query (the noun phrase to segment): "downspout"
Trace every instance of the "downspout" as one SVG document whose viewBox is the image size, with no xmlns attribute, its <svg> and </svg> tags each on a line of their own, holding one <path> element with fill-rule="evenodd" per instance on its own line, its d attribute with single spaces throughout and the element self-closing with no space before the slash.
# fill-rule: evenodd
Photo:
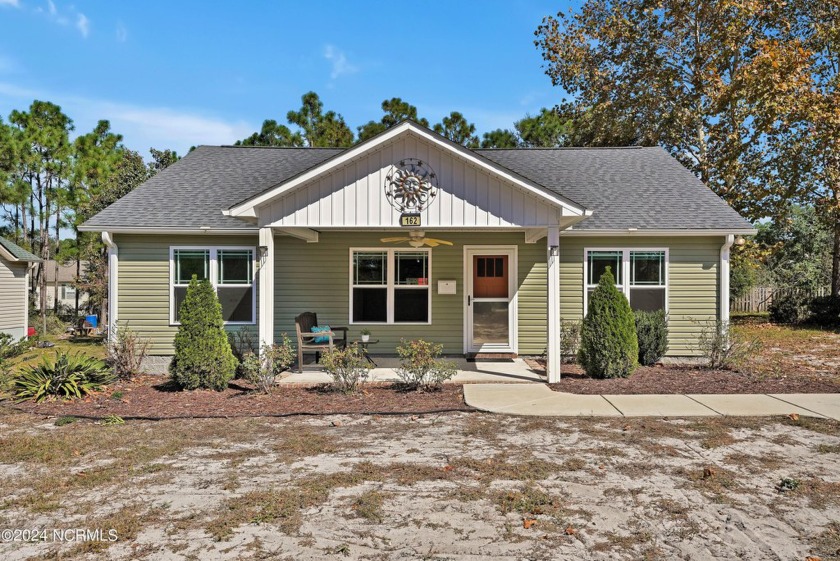
<svg viewBox="0 0 840 561">
<path fill-rule="evenodd" d="M 101 235 L 103 242 L 108 249 L 108 269 L 109 273 L 108 286 L 108 340 L 111 342 L 115 341 L 117 328 L 118 292 L 118 248 L 110 232 L 103 231 Z"/>
<path fill-rule="evenodd" d="M 725 235 L 725 240 L 720 250 L 720 275 L 719 318 L 722 329 L 725 330 L 729 323 L 730 315 L 730 250 L 733 244 L 735 238 L 733 234 Z"/>
</svg>

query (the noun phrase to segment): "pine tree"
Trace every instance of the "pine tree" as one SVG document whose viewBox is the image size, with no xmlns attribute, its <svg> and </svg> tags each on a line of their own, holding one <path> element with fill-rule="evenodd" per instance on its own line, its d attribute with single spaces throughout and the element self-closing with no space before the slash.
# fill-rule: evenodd
<svg viewBox="0 0 840 561">
<path fill-rule="evenodd" d="M 579 360 L 589 376 L 600 378 L 628 377 L 638 365 L 639 348 L 635 326 L 634 316 L 627 299 L 615 286 L 615 279 L 608 267 L 589 299 L 588 312 L 583 321 L 579 356 Z"/>
<path fill-rule="evenodd" d="M 179 310 L 180 325 L 175 338 L 175 356 L 170 366 L 170 372 L 173 380 L 183 389 L 205 388 L 223 391 L 235 374 L 236 360 L 232 353 L 224 328 L 221 306 L 209 280 L 198 281 L 195 274 L 188 287 L 184 301 Z"/>
</svg>

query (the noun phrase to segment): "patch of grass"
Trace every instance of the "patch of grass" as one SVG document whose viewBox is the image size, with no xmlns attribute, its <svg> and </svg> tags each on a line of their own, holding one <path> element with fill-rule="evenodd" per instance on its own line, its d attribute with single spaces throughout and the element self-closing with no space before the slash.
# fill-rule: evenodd
<svg viewBox="0 0 840 561">
<path fill-rule="evenodd" d="M 295 535 L 303 522 L 302 510 L 324 503 L 329 493 L 327 488 L 295 487 L 287 489 L 274 489 L 251 491 L 225 502 L 219 510 L 220 514 L 207 525 L 206 530 L 217 542 L 227 539 L 233 534 L 233 529 L 245 524 L 274 524 L 286 535 Z"/>
<path fill-rule="evenodd" d="M 821 444 L 817 446 L 817 451 L 822 454 L 836 454 L 840 453 L 840 444 Z"/>
<path fill-rule="evenodd" d="M 541 480 L 561 472 L 564 467 L 560 464 L 540 459 L 528 454 L 517 454 L 515 459 L 511 457 L 506 452 L 488 459 L 454 458 L 450 460 L 450 465 L 457 470 L 469 472 L 482 481 L 487 482 L 502 480 L 524 481 L 529 480 Z"/>
<path fill-rule="evenodd" d="M 380 523 L 384 521 L 384 516 L 382 508 L 385 501 L 390 495 L 381 492 L 377 490 L 368 490 L 355 498 L 351 505 L 351 508 L 355 515 L 366 520 L 371 523 Z"/>
<path fill-rule="evenodd" d="M 117 401 L 121 400 L 124 396 L 124 392 L 120 390 L 116 390 L 110 395 L 110 399 Z"/>
<path fill-rule="evenodd" d="M 780 422 L 787 425 L 802 428 L 810 431 L 833 436 L 840 436 L 840 422 L 830 419 L 826 419 L 803 416 L 792 419 L 786 416 L 780 418 Z"/>
<path fill-rule="evenodd" d="M 555 517 L 561 516 L 564 512 L 560 499 L 548 493 L 537 488 L 532 484 L 527 484 L 516 490 L 501 491 L 494 493 L 493 502 L 501 514 L 516 513 L 523 516 L 532 516 L 545 515 Z"/>
<path fill-rule="evenodd" d="M 818 535 L 814 540 L 814 554 L 824 561 L 835 561 L 840 560 L 840 522 L 832 521 L 826 526 L 825 530 Z"/>
<path fill-rule="evenodd" d="M 77 418 L 72 416 L 63 416 L 55 419 L 54 425 L 59 427 L 71 424 L 77 421 Z"/>
<path fill-rule="evenodd" d="M 284 430 L 276 438 L 272 448 L 286 463 L 291 463 L 302 458 L 323 454 L 336 453 L 339 449 L 336 438 L 311 429 L 301 427 Z"/>
</svg>

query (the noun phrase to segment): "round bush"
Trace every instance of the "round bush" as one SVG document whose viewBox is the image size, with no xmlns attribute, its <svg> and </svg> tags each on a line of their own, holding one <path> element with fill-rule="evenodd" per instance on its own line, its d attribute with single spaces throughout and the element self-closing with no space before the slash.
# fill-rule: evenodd
<svg viewBox="0 0 840 561">
<path fill-rule="evenodd" d="M 774 323 L 787 324 L 798 324 L 804 322 L 808 317 L 809 312 L 807 304 L 803 298 L 795 292 L 784 294 L 778 294 L 768 308 L 770 320 Z"/>
<path fill-rule="evenodd" d="M 598 285 L 589 298 L 588 312 L 583 321 L 581 336 L 581 345 L 579 353 L 579 362 L 590 376 L 597 378 L 628 377 L 638 365 L 639 350 L 633 313 L 626 298 L 615 286 L 615 280 L 609 268 L 605 272 L 601 277 Z"/>
</svg>

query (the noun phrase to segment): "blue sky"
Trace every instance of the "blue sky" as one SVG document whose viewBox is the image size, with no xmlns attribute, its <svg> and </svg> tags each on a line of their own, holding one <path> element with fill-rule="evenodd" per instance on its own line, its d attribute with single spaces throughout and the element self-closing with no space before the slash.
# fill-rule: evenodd
<svg viewBox="0 0 840 561">
<path fill-rule="evenodd" d="M 75 122 L 77 134 L 89 131 L 100 118 L 110 119 L 114 130 L 124 135 L 125 144 L 147 156 L 149 147 L 176 149 L 182 155 L 191 145 L 231 143 L 257 130 L 266 117 L 285 122 L 286 111 L 299 108 L 302 93 L 316 90 L 327 108 L 341 113 L 352 129 L 371 119 L 380 119 L 382 99 L 399 96 L 417 106 L 421 114 L 434 123 L 454 109 L 463 112 L 481 131 L 512 126 L 512 121 L 561 101 L 563 94 L 544 73 L 540 54 L 533 44 L 534 31 L 544 16 L 566 9 L 570 0 L 447 1 L 243 2 L 153 2 L 34 0 L 0 0 L 0 113 L 5 121 L 11 109 L 24 109 L 36 98 L 58 103 Z"/>
</svg>

